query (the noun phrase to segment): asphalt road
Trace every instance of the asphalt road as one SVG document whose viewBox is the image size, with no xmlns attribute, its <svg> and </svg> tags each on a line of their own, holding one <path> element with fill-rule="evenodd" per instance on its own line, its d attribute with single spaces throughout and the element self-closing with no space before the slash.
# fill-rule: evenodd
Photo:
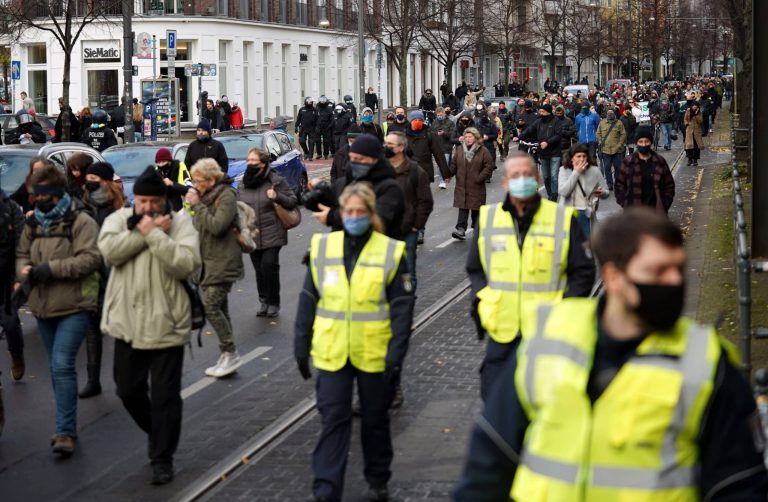
<svg viewBox="0 0 768 502">
<path fill-rule="evenodd" d="M 246 277 L 234 286 L 230 299 L 230 307 L 239 351 L 245 362 L 239 372 L 230 378 L 218 381 L 204 376 L 204 369 L 216 362 L 218 351 L 216 335 L 207 330 L 202 347 L 186 351 L 183 380 L 184 422 L 180 448 L 176 459 L 177 481 L 159 489 L 148 485 L 150 471 L 146 454 L 146 437 L 127 415 L 115 394 L 112 378 L 113 341 L 106 337 L 102 374 L 103 395 L 78 402 L 79 443 L 75 455 L 68 460 L 58 460 L 50 453 L 49 440 L 54 431 L 54 403 L 44 351 L 36 332 L 36 323 L 29 314 L 23 315 L 26 346 L 27 374 L 20 382 L 12 382 L 9 375 L 10 359 L 6 354 L 0 356 L 7 423 L 0 444 L 0 483 L 3 501 L 53 500 L 104 500 L 107 495 L 110 500 L 167 500 L 181 489 L 301 400 L 313 393 L 313 384 L 301 381 L 292 359 L 292 328 L 298 297 L 306 270 L 301 261 L 314 232 L 325 230 L 306 211 L 301 225 L 289 232 L 289 244 L 281 252 L 282 307 L 280 317 L 273 321 L 256 317 L 258 298 L 252 266 L 246 256 Z M 464 279 L 463 267 L 467 244 L 452 240 L 450 234 L 456 222 L 457 210 L 452 207 L 453 189 L 440 190 L 434 185 L 435 209 L 427 226 L 426 243 L 419 248 L 418 266 L 419 286 L 417 312 L 424 310 Z M 499 171 L 495 171 L 492 184 L 488 186 L 488 203 L 500 200 L 503 194 Z M 78 361 L 80 386 L 85 382 L 85 349 L 83 345 Z M 600 216 L 619 210 L 612 197 L 601 205 Z M 663 152 L 671 166 L 680 151 L 674 148 L 671 153 Z M 311 176 L 323 176 L 325 171 L 318 168 Z"/>
</svg>

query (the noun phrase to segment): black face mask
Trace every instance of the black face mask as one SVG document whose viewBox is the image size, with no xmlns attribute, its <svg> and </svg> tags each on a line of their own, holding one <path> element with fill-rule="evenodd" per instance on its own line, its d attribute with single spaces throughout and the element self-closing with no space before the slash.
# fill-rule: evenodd
<svg viewBox="0 0 768 502">
<path fill-rule="evenodd" d="M 384 154 L 386 158 L 393 158 L 393 157 L 398 154 L 390 147 L 386 146 L 384 148 Z"/>
<path fill-rule="evenodd" d="M 253 187 L 257 186 L 262 183 L 265 178 L 267 169 L 265 167 L 263 168 L 254 164 L 247 164 L 243 179 L 243 182 L 246 187 Z"/>
<path fill-rule="evenodd" d="M 655 331 L 666 331 L 672 328 L 680 317 L 684 306 L 685 288 L 685 282 L 675 286 L 652 284 L 641 284 L 633 282 L 640 295 L 640 303 L 634 308 L 635 312 L 646 325 Z"/>
<path fill-rule="evenodd" d="M 41 212 L 46 213 L 50 212 L 57 204 L 57 203 L 50 199 L 48 200 L 40 200 L 36 201 L 34 205 L 37 210 L 38 208 Z"/>
<path fill-rule="evenodd" d="M 84 185 L 85 188 L 90 192 L 94 192 L 100 188 L 100 183 L 91 181 L 87 181 Z"/>
</svg>

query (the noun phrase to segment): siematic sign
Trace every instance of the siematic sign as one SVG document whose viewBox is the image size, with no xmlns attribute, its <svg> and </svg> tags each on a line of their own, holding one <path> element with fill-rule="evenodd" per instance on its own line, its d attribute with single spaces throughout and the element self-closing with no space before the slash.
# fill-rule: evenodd
<svg viewBox="0 0 768 502">
<path fill-rule="evenodd" d="M 119 41 L 111 40 L 104 41 L 83 41 L 82 48 L 83 60 L 87 62 L 119 62 L 121 58 L 120 47 Z"/>
</svg>

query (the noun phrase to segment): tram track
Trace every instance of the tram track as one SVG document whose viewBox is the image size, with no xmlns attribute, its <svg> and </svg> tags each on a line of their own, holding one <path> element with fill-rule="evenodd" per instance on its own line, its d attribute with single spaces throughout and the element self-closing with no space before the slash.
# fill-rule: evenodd
<svg viewBox="0 0 768 502">
<path fill-rule="evenodd" d="M 188 502 L 209 500 L 216 490 L 250 466 L 257 464 L 265 455 L 305 424 L 317 415 L 315 397 L 305 397 L 275 420 L 268 426 L 239 447 L 236 451 L 223 459 L 201 476 L 197 482 L 193 483 L 172 499 L 175 502 Z M 469 280 L 464 280 L 417 316 L 412 327 L 412 337 L 416 336 L 450 307 L 456 304 L 469 292 L 470 286 Z"/>
</svg>

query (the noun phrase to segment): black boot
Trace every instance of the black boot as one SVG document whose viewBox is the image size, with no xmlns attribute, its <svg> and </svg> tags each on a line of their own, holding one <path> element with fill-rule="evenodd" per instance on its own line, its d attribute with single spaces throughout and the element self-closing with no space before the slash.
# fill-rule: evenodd
<svg viewBox="0 0 768 502">
<path fill-rule="evenodd" d="M 84 399 L 101 394 L 102 390 L 100 382 L 100 372 L 102 353 L 102 335 L 98 326 L 91 325 L 86 335 L 87 363 L 87 382 L 85 386 L 79 393 L 79 397 Z"/>
</svg>

